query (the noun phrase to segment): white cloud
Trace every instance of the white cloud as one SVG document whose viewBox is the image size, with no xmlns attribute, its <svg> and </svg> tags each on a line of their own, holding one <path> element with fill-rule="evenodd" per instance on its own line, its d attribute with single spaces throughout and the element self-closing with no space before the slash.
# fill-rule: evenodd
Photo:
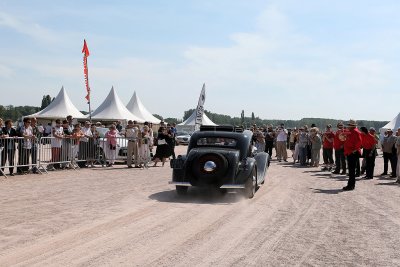
<svg viewBox="0 0 400 267">
<path fill-rule="evenodd" d="M 36 40 L 40 41 L 53 42 L 57 41 L 57 37 L 55 33 L 43 27 L 37 23 L 32 21 L 26 20 L 0 11 L 0 26 L 6 27 L 14 30 L 22 34 L 28 35 Z"/>
<path fill-rule="evenodd" d="M 9 78 L 13 77 L 15 73 L 13 69 L 11 68 L 0 64 L 0 77 L 7 78 Z"/>
</svg>

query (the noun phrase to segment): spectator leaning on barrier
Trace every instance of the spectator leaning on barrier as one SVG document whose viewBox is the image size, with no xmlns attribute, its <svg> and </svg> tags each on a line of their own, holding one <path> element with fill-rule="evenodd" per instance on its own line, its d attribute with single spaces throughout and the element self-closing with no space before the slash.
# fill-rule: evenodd
<svg viewBox="0 0 400 267">
<path fill-rule="evenodd" d="M 89 121 L 85 121 L 84 127 L 81 130 L 84 136 L 81 139 L 79 144 L 78 159 L 78 166 L 81 168 L 86 168 L 87 166 L 87 162 L 89 150 L 89 138 L 93 137 L 92 136 L 91 129 L 91 124 Z"/>
<path fill-rule="evenodd" d="M 33 135 L 34 136 L 33 143 L 31 151 L 31 159 L 33 167 L 32 166 L 32 171 L 33 173 L 37 173 L 39 172 L 37 166 L 36 167 L 38 155 L 38 148 L 40 144 L 41 143 L 39 143 L 43 135 L 43 130 L 44 130 L 42 126 L 38 126 L 37 124 L 37 120 L 34 116 L 32 119 L 31 117 L 31 124 Z"/>
<path fill-rule="evenodd" d="M 391 172 L 391 177 L 397 177 L 396 173 L 397 161 L 397 152 L 395 149 L 395 145 L 397 140 L 396 136 L 393 135 L 393 133 L 392 129 L 387 129 L 387 134 L 384 138 L 382 143 L 382 147 L 384 163 L 384 172 L 380 175 L 388 175 L 388 163 L 390 162 L 392 173 Z"/>
<path fill-rule="evenodd" d="M 137 160 L 138 150 L 138 143 L 137 141 L 139 129 L 135 125 L 133 121 L 129 120 L 127 125 L 125 129 L 125 136 L 128 140 L 127 149 L 127 164 L 128 168 L 133 168 L 132 163 L 134 160 L 135 167 L 139 167 L 138 164 Z"/>
<path fill-rule="evenodd" d="M 61 125 L 61 121 L 62 120 L 58 119 L 54 122 L 57 124 L 53 127 L 51 137 L 52 137 L 51 142 L 51 151 L 52 156 L 51 160 L 54 164 L 48 165 L 48 170 L 52 170 L 59 169 L 61 168 L 60 163 L 61 158 L 62 140 L 64 136 L 63 132 L 63 128 Z"/>
<path fill-rule="evenodd" d="M 138 143 L 138 147 L 139 157 L 138 156 L 139 162 L 139 167 L 143 167 L 148 168 L 148 163 L 149 163 L 151 159 L 150 154 L 150 145 L 149 126 L 145 125 L 142 130 L 139 134 L 140 139 L 139 139 Z"/>
<path fill-rule="evenodd" d="M 5 138 L 4 147 L 1 160 L 1 166 L 4 166 L 8 158 L 9 172 L 12 177 L 14 174 L 14 167 L 10 167 L 14 165 L 14 160 L 16 147 L 15 144 L 15 137 L 18 137 L 17 131 L 12 127 L 13 125 L 13 121 L 11 120 L 5 120 L 5 125 L 2 130 Z"/>
<path fill-rule="evenodd" d="M 19 129 L 19 131 L 18 135 L 23 138 L 19 143 L 19 163 L 20 167 L 17 168 L 17 172 L 23 174 L 21 173 L 25 174 L 29 171 L 29 166 L 31 151 L 33 145 L 32 140 L 33 142 L 33 131 L 31 125 L 31 119 L 29 118 L 24 118 L 23 120 L 23 124 Z"/>
<path fill-rule="evenodd" d="M 72 158 L 76 158 L 78 154 L 79 148 L 79 144 L 82 137 L 84 137 L 84 135 L 81 130 L 81 125 L 78 123 L 74 125 L 74 128 L 72 132 L 71 141 L 71 150 L 72 150 L 71 154 Z"/>
<path fill-rule="evenodd" d="M 107 133 L 106 131 L 105 137 L 107 140 L 106 151 L 105 149 L 107 162 L 107 167 L 112 167 L 115 162 L 116 156 L 116 152 L 117 140 L 118 132 L 114 123 L 109 127 L 109 131 Z"/>
<path fill-rule="evenodd" d="M 88 162 L 88 166 L 93 167 L 94 167 L 94 163 L 96 159 L 96 154 L 98 147 L 98 139 L 100 136 L 100 135 L 96 128 L 96 125 L 91 125 L 91 127 L 90 129 L 92 137 L 90 138 L 89 139 L 89 147 Z"/>
<path fill-rule="evenodd" d="M 50 122 L 45 126 L 44 131 L 44 137 L 51 136 L 52 130 L 53 126 L 52 128 L 52 123 Z"/>
<path fill-rule="evenodd" d="M 62 148 L 61 161 L 71 161 L 72 159 L 72 143 L 71 141 L 73 129 L 71 130 L 68 120 L 63 120 L 63 130 L 64 138 L 62 141 Z M 67 163 L 66 163 L 62 165 L 62 168 L 65 168 L 69 167 Z"/>
<path fill-rule="evenodd" d="M 66 119 L 68 122 L 68 127 L 70 132 L 72 133 L 74 129 L 73 119 L 72 115 L 68 115 L 66 118 Z"/>
</svg>

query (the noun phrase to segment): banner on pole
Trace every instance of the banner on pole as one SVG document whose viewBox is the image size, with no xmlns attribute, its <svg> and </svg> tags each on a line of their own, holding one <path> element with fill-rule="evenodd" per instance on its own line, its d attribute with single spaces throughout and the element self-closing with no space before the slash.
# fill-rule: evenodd
<svg viewBox="0 0 400 267">
<path fill-rule="evenodd" d="M 205 96 L 205 84 L 204 82 L 202 89 L 199 99 L 198 104 L 196 110 L 195 128 L 195 132 L 196 131 L 200 129 L 200 125 L 202 125 L 203 119 L 204 110 Z"/>
<path fill-rule="evenodd" d="M 90 55 L 89 50 L 86 43 L 86 40 L 84 40 L 84 43 L 82 51 L 83 55 L 83 56 L 84 76 L 87 93 L 86 97 L 85 97 L 88 102 L 90 102 L 90 89 L 88 76 L 88 72 L 87 57 Z"/>
</svg>

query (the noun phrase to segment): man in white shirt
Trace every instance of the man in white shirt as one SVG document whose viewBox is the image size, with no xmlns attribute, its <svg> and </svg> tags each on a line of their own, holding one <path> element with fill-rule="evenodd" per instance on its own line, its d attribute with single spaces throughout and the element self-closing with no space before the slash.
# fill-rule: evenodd
<svg viewBox="0 0 400 267">
<path fill-rule="evenodd" d="M 277 138 L 276 142 L 277 158 L 280 163 L 283 157 L 283 159 L 286 163 L 287 161 L 287 146 L 286 148 L 287 143 L 288 131 L 284 128 L 284 124 L 281 124 L 277 131 Z"/>
<path fill-rule="evenodd" d="M 132 120 L 129 120 L 127 125 L 125 129 L 125 136 L 128 140 L 127 157 L 127 162 L 128 168 L 133 168 L 132 163 L 132 159 L 134 156 L 134 161 L 135 167 L 138 167 L 138 144 L 137 140 L 139 128 L 137 127 L 136 126 Z"/>
</svg>

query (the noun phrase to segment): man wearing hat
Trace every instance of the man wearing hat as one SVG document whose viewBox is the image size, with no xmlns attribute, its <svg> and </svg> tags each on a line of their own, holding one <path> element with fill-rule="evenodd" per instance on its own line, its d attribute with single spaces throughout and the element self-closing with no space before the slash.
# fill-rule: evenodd
<svg viewBox="0 0 400 267">
<path fill-rule="evenodd" d="M 323 170 L 331 170 L 334 162 L 333 159 L 333 148 L 334 134 L 331 130 L 332 126 L 333 125 L 329 124 L 326 126 L 326 130 L 322 137 L 323 141 L 323 154 L 324 166 Z"/>
<path fill-rule="evenodd" d="M 397 153 L 395 148 L 396 140 L 397 142 L 397 137 L 393 135 L 393 133 L 392 129 L 387 129 L 387 134 L 384 138 L 382 143 L 382 147 L 384 162 L 384 172 L 380 175 L 387 175 L 388 173 L 388 162 L 390 161 L 391 168 L 392 172 L 390 177 L 394 178 L 396 177 Z"/>
<path fill-rule="evenodd" d="M 346 133 L 346 137 L 344 143 L 344 153 L 347 158 L 348 164 L 349 178 L 347 186 L 343 187 L 344 191 L 354 190 L 355 186 L 355 182 L 357 163 L 357 161 L 359 165 L 359 159 L 361 154 L 362 140 L 360 131 L 357 129 L 357 125 L 356 121 L 351 119 L 347 125 L 348 130 Z"/>
<path fill-rule="evenodd" d="M 370 134 L 372 133 L 365 127 L 361 127 L 360 129 L 362 133 L 362 139 L 363 155 L 364 159 L 363 160 L 363 164 L 366 164 L 362 167 L 365 169 L 366 174 L 365 179 L 373 179 L 374 167 L 375 167 L 376 147 L 377 141 L 374 134 Z"/>
<path fill-rule="evenodd" d="M 337 125 L 337 131 L 336 131 L 334 136 L 333 145 L 335 152 L 335 164 L 336 166 L 334 171 L 333 174 L 339 174 L 341 169 L 342 169 L 341 175 L 342 174 L 346 174 L 346 162 L 344 152 L 344 140 L 340 140 L 342 135 L 343 137 L 345 132 L 343 122 L 339 122 Z"/>
</svg>

